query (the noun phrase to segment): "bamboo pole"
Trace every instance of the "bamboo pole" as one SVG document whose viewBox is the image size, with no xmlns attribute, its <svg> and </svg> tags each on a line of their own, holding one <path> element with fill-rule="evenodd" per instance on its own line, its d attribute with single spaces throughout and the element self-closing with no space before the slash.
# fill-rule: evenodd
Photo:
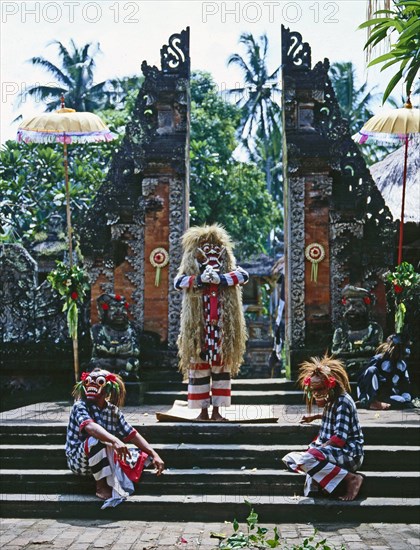
<svg viewBox="0 0 420 550">
<path fill-rule="evenodd" d="M 64 134 L 64 167 L 65 179 L 66 201 L 67 234 L 68 234 L 69 262 L 70 268 L 74 267 L 73 266 L 73 256 L 72 233 L 71 215 L 70 200 L 70 190 L 68 172 L 68 155 L 66 139 Z M 74 368 L 75 382 L 78 383 L 79 373 L 78 341 L 77 335 L 76 333 L 76 337 L 72 337 Z"/>
<path fill-rule="evenodd" d="M 409 139 L 407 134 L 405 137 L 404 161 L 403 180 L 402 201 L 400 221 L 399 235 L 398 258 L 398 266 L 402 263 L 403 236 L 404 228 L 404 215 L 405 205 L 406 183 L 407 173 L 408 151 L 408 141 Z"/>
</svg>

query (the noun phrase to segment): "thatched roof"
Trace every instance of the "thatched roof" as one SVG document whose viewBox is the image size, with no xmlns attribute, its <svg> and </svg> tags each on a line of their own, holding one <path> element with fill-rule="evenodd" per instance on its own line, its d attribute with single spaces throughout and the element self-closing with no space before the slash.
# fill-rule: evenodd
<svg viewBox="0 0 420 550">
<path fill-rule="evenodd" d="M 401 214 L 402 192 L 404 161 L 404 146 L 389 155 L 384 159 L 370 167 L 370 171 L 375 182 L 392 214 L 394 220 L 400 220 Z M 404 222 L 409 222 L 420 223 L 420 139 L 416 139 L 409 143 L 408 152 L 407 174 L 405 202 Z"/>
</svg>

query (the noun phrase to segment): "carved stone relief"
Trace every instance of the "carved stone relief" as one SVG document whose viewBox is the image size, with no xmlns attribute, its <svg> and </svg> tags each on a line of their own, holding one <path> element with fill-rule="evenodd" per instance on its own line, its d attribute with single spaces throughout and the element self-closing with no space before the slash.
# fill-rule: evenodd
<svg viewBox="0 0 420 550">
<path fill-rule="evenodd" d="M 290 295 L 288 297 L 290 302 L 289 307 L 289 327 L 291 343 L 294 348 L 300 348 L 304 347 L 305 337 L 305 268 L 304 247 L 301 245 L 305 242 L 304 213 L 304 204 L 305 178 L 289 177 L 289 187 L 290 205 L 288 210 L 289 220 L 289 229 L 287 247 L 289 254 L 288 271 Z"/>
</svg>

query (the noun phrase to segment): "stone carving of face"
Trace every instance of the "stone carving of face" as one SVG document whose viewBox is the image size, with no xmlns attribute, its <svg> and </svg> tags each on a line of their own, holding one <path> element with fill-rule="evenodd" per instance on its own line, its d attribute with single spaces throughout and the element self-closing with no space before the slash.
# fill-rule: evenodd
<svg viewBox="0 0 420 550">
<path fill-rule="evenodd" d="M 343 299 L 344 311 L 344 317 L 350 327 L 356 329 L 360 329 L 366 327 L 369 323 L 369 314 L 368 305 L 362 297 L 348 297 Z"/>
<path fill-rule="evenodd" d="M 128 315 L 128 305 L 125 300 L 124 296 L 118 295 L 104 294 L 99 297 L 97 301 L 101 317 L 103 323 L 117 329 L 123 329 L 127 328 L 129 322 Z"/>
<path fill-rule="evenodd" d="M 59 233 L 63 231 L 63 222 L 62 217 L 56 214 L 54 214 L 49 217 L 48 222 L 48 232 L 56 237 L 57 237 Z"/>
<path fill-rule="evenodd" d="M 201 265 L 206 266 L 211 266 L 214 270 L 219 271 L 221 267 L 221 263 L 223 259 L 226 249 L 218 244 L 210 241 L 207 241 L 199 245 L 201 246 L 197 249 L 197 258 Z"/>
</svg>

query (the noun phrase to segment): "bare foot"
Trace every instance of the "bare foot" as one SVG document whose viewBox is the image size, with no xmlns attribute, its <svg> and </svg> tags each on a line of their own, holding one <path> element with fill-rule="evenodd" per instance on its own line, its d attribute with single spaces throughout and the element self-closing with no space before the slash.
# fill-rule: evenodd
<svg viewBox="0 0 420 550">
<path fill-rule="evenodd" d="M 205 412 L 201 412 L 200 415 L 194 420 L 206 422 L 210 421 L 210 419 L 207 411 Z"/>
<path fill-rule="evenodd" d="M 360 474 L 356 474 L 349 472 L 343 480 L 345 484 L 346 490 L 345 494 L 339 497 L 340 500 L 346 501 L 350 501 L 354 500 L 357 496 L 364 481 L 364 477 Z"/>
<path fill-rule="evenodd" d="M 216 422 L 228 422 L 228 419 L 225 418 L 217 412 L 217 413 L 212 412 L 211 421 Z"/>
<path fill-rule="evenodd" d="M 369 406 L 369 409 L 372 410 L 386 410 L 390 408 L 391 406 L 390 404 L 382 402 L 377 401 L 373 401 Z"/>
<path fill-rule="evenodd" d="M 96 483 L 96 496 L 102 500 L 106 500 L 112 497 L 112 489 L 107 483 L 106 478 L 102 478 L 104 479 L 97 480 Z"/>
</svg>

